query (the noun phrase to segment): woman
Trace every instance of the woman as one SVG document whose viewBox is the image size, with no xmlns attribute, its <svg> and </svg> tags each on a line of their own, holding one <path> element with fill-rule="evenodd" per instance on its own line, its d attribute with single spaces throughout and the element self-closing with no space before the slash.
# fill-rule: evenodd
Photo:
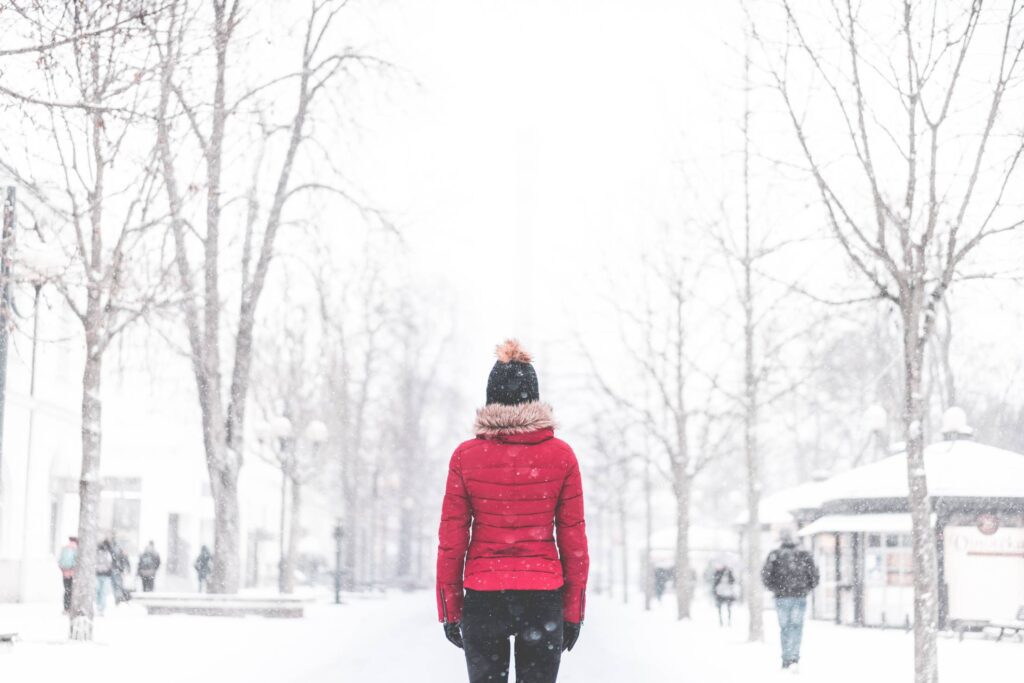
<svg viewBox="0 0 1024 683">
<path fill-rule="evenodd" d="M 719 618 L 720 626 L 726 625 L 726 621 L 723 617 L 723 606 L 727 613 L 727 623 L 731 627 L 732 611 L 732 605 L 736 598 L 737 589 L 735 577 L 730 567 L 723 563 L 716 568 L 712 582 L 712 587 Z"/>
<path fill-rule="evenodd" d="M 208 578 L 212 570 L 213 560 L 213 556 L 207 546 L 203 545 L 197 558 L 194 564 L 194 568 L 197 573 L 198 581 L 198 589 L 200 593 L 206 592 Z"/>
<path fill-rule="evenodd" d="M 515 639 L 516 680 L 520 683 L 555 683 L 562 651 L 574 648 L 583 621 L 589 562 L 586 539 L 581 478 L 576 457 L 568 445 L 555 437 L 551 407 L 539 401 L 538 381 L 529 355 L 512 339 L 496 349 L 498 357 L 487 383 L 487 405 L 476 413 L 475 438 L 460 445 L 451 458 L 440 526 L 437 571 L 437 607 L 447 639 L 465 651 L 470 683 L 507 681 L 510 657 L 510 637 Z"/>
</svg>

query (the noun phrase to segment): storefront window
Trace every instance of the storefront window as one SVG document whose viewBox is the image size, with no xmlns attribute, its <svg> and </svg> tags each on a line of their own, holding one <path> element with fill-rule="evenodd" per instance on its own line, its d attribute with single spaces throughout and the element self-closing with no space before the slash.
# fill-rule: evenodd
<svg viewBox="0 0 1024 683">
<path fill-rule="evenodd" d="M 835 575 L 836 539 L 835 534 L 820 534 L 813 537 L 813 555 L 820 574 L 820 583 L 813 593 L 812 615 L 817 619 L 835 620 L 836 614 L 836 598 L 837 584 Z"/>
<path fill-rule="evenodd" d="M 865 568 L 863 598 L 865 623 L 871 625 L 903 626 L 911 619 L 913 592 L 913 557 L 910 545 L 910 536 L 906 534 L 870 533 L 865 537 L 864 570 Z"/>
<path fill-rule="evenodd" d="M 886 569 L 887 585 L 892 586 L 913 586 L 913 561 L 912 554 L 908 551 L 901 552 L 892 552 L 887 555 L 886 560 Z"/>
</svg>

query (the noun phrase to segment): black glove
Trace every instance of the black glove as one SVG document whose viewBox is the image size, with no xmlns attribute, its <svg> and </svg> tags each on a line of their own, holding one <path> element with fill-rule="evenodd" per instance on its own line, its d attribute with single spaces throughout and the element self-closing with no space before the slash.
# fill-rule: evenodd
<svg viewBox="0 0 1024 683">
<path fill-rule="evenodd" d="M 444 630 L 446 639 L 460 649 L 464 648 L 463 638 L 461 632 L 461 622 L 444 623 Z"/>
<path fill-rule="evenodd" d="M 575 645 L 579 637 L 582 624 L 580 623 L 575 623 L 566 621 L 563 625 L 563 652 L 567 650 L 571 651 Z"/>
</svg>

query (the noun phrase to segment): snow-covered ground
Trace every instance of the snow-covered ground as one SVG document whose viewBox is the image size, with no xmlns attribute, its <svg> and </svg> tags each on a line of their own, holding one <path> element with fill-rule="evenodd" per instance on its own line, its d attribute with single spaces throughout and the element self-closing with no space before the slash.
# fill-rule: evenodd
<svg viewBox="0 0 1024 683">
<path fill-rule="evenodd" d="M 460 652 L 446 642 L 435 620 L 432 593 L 415 593 L 351 599 L 344 606 L 315 605 L 304 620 L 271 620 L 260 618 L 147 617 L 137 606 L 112 609 L 97 624 L 94 644 L 67 643 L 66 622 L 51 606 L 0 605 L 0 632 L 19 631 L 21 641 L 0 648 L 0 675 L 5 682 L 71 680 L 104 683 L 239 681 L 314 683 L 336 681 L 455 683 L 466 679 Z M 627 606 L 595 597 L 589 601 L 589 614 L 578 647 L 564 658 L 560 683 L 649 682 L 749 683 L 793 678 L 778 671 L 774 614 L 767 613 L 768 643 L 753 645 L 744 642 L 745 630 L 739 617 L 733 628 L 719 628 L 708 606 L 701 606 L 694 621 L 680 624 L 673 619 L 669 598 L 649 615 L 634 605 Z M 800 679 L 810 683 L 900 683 L 911 680 L 912 637 L 904 632 L 843 628 L 810 621 L 806 633 Z M 1017 641 L 942 638 L 940 645 L 942 683 L 1019 680 L 1024 667 L 1024 644 Z"/>
</svg>

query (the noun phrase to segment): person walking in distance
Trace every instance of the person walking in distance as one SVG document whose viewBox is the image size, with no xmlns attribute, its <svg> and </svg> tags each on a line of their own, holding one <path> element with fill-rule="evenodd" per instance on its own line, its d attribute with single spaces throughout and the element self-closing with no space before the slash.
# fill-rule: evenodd
<svg viewBox="0 0 1024 683">
<path fill-rule="evenodd" d="M 96 579 L 96 590 L 95 597 L 98 616 L 103 616 L 105 612 L 107 596 L 112 587 L 112 575 L 114 571 L 114 554 L 112 546 L 109 540 L 105 539 L 98 545 L 95 563 Z"/>
<path fill-rule="evenodd" d="M 115 606 L 123 602 L 128 602 L 131 598 L 131 594 L 125 583 L 125 577 L 130 574 L 131 567 L 129 558 L 116 539 L 111 539 L 111 552 L 113 559 L 113 569 L 111 575 L 111 580 L 115 602 Z"/>
<path fill-rule="evenodd" d="M 144 551 L 140 556 L 137 566 L 137 573 L 142 582 L 143 592 L 151 592 L 154 590 L 156 574 L 161 564 L 160 554 L 156 551 L 154 542 L 150 540 Z"/>
<path fill-rule="evenodd" d="M 197 572 L 198 584 L 198 589 L 200 593 L 206 592 L 207 581 L 212 569 L 213 556 L 206 545 L 203 545 L 197 558 L 194 564 L 195 571 Z"/>
<path fill-rule="evenodd" d="M 715 569 L 712 580 L 712 589 L 717 609 L 720 626 L 732 625 L 732 605 L 737 596 L 737 586 L 735 577 L 730 567 L 723 563 Z M 728 616 L 723 619 L 723 606 Z"/>
<path fill-rule="evenodd" d="M 540 402 L 538 380 L 529 354 L 513 339 L 500 346 L 487 385 L 487 404 L 477 412 L 473 439 L 460 444 L 451 457 L 440 523 L 437 568 L 437 605 L 446 638 L 465 652 L 470 683 L 508 681 L 512 637 L 514 641 L 517 683 L 555 683 L 563 651 L 574 648 L 584 619 L 589 564 L 580 469 L 571 447 L 555 437 L 552 407 Z"/>
<path fill-rule="evenodd" d="M 62 574 L 63 580 L 63 608 L 65 614 L 70 613 L 73 582 L 78 560 L 78 538 L 74 536 L 70 536 L 67 543 L 62 549 L 58 558 L 58 566 Z"/>
<path fill-rule="evenodd" d="M 780 627 L 782 663 L 783 669 L 795 670 L 799 662 L 804 619 L 808 594 L 819 584 L 819 573 L 810 553 L 798 547 L 791 533 L 784 530 L 780 536 L 781 546 L 770 553 L 762 570 L 762 579 L 765 587 L 775 595 L 776 609 Z"/>
</svg>

